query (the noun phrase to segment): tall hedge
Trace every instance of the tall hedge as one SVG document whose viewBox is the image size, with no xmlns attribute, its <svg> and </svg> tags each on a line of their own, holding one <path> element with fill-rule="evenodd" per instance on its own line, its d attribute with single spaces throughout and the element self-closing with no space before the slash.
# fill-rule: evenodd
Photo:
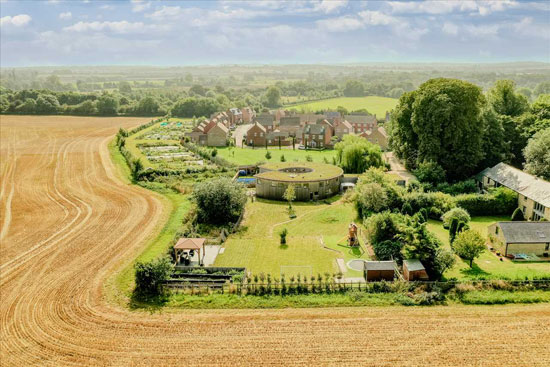
<svg viewBox="0 0 550 367">
<path fill-rule="evenodd" d="M 465 209 L 473 216 L 509 215 L 511 215 L 517 206 L 517 202 L 518 198 L 517 194 L 513 191 L 504 187 L 500 187 L 487 195 L 477 194 L 466 194 L 455 196 L 456 205 Z"/>
</svg>

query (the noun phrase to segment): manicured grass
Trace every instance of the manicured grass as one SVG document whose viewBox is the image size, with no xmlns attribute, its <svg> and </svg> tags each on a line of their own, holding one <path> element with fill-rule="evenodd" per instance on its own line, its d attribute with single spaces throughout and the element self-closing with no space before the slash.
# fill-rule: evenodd
<svg viewBox="0 0 550 367">
<path fill-rule="evenodd" d="M 269 273 L 278 278 L 282 270 L 287 277 L 299 273 L 306 276 L 328 273 L 338 273 L 339 269 L 336 263 L 336 258 L 344 258 L 346 262 L 352 258 L 367 257 L 358 249 L 351 249 L 344 246 L 349 224 L 356 217 L 352 205 L 336 202 L 331 204 L 293 203 L 297 218 L 289 220 L 286 203 L 259 199 L 247 204 L 242 228 L 238 233 L 231 235 L 225 245 L 225 252 L 216 259 L 215 266 L 242 266 L 255 273 Z M 288 230 L 287 245 L 280 246 L 279 232 L 284 228 Z M 359 272 L 349 270 L 344 276 L 362 276 Z M 323 248 L 321 238 L 324 244 L 331 249 Z"/>
<path fill-rule="evenodd" d="M 517 263 L 505 258 L 501 261 L 496 255 L 488 250 L 485 250 L 480 257 L 475 260 L 472 268 L 470 268 L 468 262 L 457 257 L 457 261 L 456 265 L 445 273 L 446 278 L 468 279 L 485 278 L 497 278 L 520 279 L 531 278 L 539 276 L 550 276 L 550 263 Z M 509 217 L 473 217 L 470 223 L 470 227 L 480 232 L 483 236 L 487 236 L 487 227 L 497 221 L 509 220 Z M 446 248 L 450 249 L 448 231 L 444 229 L 441 221 L 430 220 L 427 227 L 443 242 Z"/>
<path fill-rule="evenodd" d="M 334 110 L 340 105 L 350 111 L 365 109 L 372 114 L 376 114 L 377 118 L 382 119 L 385 117 L 385 113 L 390 111 L 398 104 L 398 99 L 383 97 L 369 96 L 367 97 L 343 97 L 335 98 L 312 102 L 305 103 L 289 106 L 286 108 L 307 112 L 312 112 L 329 109 Z"/>
<path fill-rule="evenodd" d="M 248 165 L 255 164 L 259 162 L 280 162 L 281 155 L 284 155 L 286 162 L 306 162 L 306 156 L 311 155 L 313 162 L 324 163 L 325 159 L 331 164 L 333 163 L 333 159 L 336 155 L 336 150 L 330 150 L 317 151 L 309 150 L 299 150 L 297 146 L 295 150 L 286 148 L 271 147 L 268 149 L 272 157 L 269 161 L 265 157 L 267 150 L 264 148 L 255 148 L 257 149 L 235 147 L 231 148 L 227 147 L 220 147 L 216 148 L 219 156 L 234 164 L 243 165 Z"/>
</svg>

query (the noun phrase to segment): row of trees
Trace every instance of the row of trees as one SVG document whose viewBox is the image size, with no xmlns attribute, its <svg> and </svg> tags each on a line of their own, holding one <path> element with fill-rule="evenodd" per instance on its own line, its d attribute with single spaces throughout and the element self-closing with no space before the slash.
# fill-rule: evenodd
<svg viewBox="0 0 550 367">
<path fill-rule="evenodd" d="M 427 181 L 433 184 L 448 181 L 453 182 L 467 178 L 479 170 L 502 161 L 521 166 L 525 161 L 524 150 L 528 141 L 538 132 L 550 127 L 550 95 L 542 95 L 530 106 L 527 99 L 516 91 L 514 83 L 508 80 L 500 80 L 485 95 L 478 86 L 461 80 L 440 78 L 427 81 L 416 90 L 403 95 L 393 113 L 388 128 L 390 136 L 390 143 L 398 157 L 404 160 L 408 169 L 416 170 L 421 179 L 427 171 L 433 173 Z M 533 155 L 541 154 L 535 149 L 533 149 Z"/>
</svg>

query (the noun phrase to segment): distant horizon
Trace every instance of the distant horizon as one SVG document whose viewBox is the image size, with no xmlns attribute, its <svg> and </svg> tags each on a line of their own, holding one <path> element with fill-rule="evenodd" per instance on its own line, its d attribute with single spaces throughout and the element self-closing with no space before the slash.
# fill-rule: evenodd
<svg viewBox="0 0 550 367">
<path fill-rule="evenodd" d="M 493 1 L 368 1 L 329 0 L 279 1 L 260 0 L 254 1 L 151 1 L 147 0 L 103 1 L 11 1 L 1 0 L 1 67 L 126 66 L 150 65 L 159 67 L 213 65 L 343 65 L 373 63 L 437 63 L 482 64 L 521 62 L 550 62 L 550 2 L 505 0 Z"/>
<path fill-rule="evenodd" d="M 83 64 L 67 65 L 61 64 L 26 66 L 0 66 L 0 69 L 47 68 L 57 67 L 62 68 L 75 68 L 98 67 L 150 67 L 157 68 L 202 67 L 222 67 L 241 66 L 245 67 L 268 66 L 306 66 L 310 65 L 315 66 L 356 66 L 379 65 L 397 65 L 401 66 L 412 65 L 468 65 L 468 66 L 476 64 L 493 65 L 531 64 L 541 64 L 550 66 L 550 61 L 541 61 L 519 60 L 517 61 L 500 61 L 502 62 L 483 61 L 461 62 L 453 61 L 443 62 L 445 61 L 432 62 L 428 61 L 422 62 L 388 62 L 380 61 L 348 63 L 256 63 L 236 63 L 214 64 L 182 64 L 178 65 L 144 64 Z"/>
</svg>

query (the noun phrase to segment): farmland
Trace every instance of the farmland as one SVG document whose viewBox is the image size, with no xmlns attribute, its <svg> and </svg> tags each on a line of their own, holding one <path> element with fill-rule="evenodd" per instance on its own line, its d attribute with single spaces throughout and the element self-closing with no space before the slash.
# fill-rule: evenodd
<svg viewBox="0 0 550 367">
<path fill-rule="evenodd" d="M 29 365 L 55 366 L 64 365 L 190 365 L 313 364 L 384 365 L 382 361 L 402 365 L 417 365 L 429 362 L 431 366 L 461 365 L 468 364 L 490 366 L 510 365 L 510 351 L 522 351 L 512 359 L 516 366 L 547 366 L 550 360 L 547 351 L 549 311 L 547 304 L 496 306 L 440 306 L 425 308 L 373 307 L 266 310 L 179 310 L 166 308 L 161 312 L 130 310 L 107 302 L 105 295 L 112 285 L 105 280 L 149 249 L 150 240 L 161 237 L 173 206 L 160 195 L 125 182 L 111 162 L 107 145 L 120 126 L 128 128 L 147 121 L 143 119 L 1 116 L 2 243 L 1 254 L 0 351 L 3 365 Z M 299 227 L 290 230 L 299 233 Z"/>
<path fill-rule="evenodd" d="M 355 110 L 366 109 L 369 113 L 374 114 L 380 119 L 384 118 L 386 112 L 390 112 L 397 104 L 398 100 L 393 98 L 372 96 L 366 97 L 344 97 L 334 98 L 312 102 L 308 102 L 289 106 L 287 108 L 305 112 L 312 112 L 324 110 L 336 110 L 337 107 L 341 106 L 345 108 L 350 112 Z"/>
</svg>

